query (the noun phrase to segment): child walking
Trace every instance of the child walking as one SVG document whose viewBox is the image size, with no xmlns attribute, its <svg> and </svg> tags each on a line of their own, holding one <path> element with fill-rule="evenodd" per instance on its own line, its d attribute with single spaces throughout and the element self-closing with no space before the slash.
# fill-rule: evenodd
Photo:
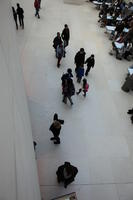
<svg viewBox="0 0 133 200">
<path fill-rule="evenodd" d="M 88 92 L 89 86 L 88 82 L 87 84 L 87 79 L 84 78 L 83 81 L 82 89 L 81 87 L 78 92 L 75 94 L 79 95 L 81 92 L 82 90 L 84 94 L 83 95 L 85 98 L 86 96 L 86 92 Z"/>
</svg>

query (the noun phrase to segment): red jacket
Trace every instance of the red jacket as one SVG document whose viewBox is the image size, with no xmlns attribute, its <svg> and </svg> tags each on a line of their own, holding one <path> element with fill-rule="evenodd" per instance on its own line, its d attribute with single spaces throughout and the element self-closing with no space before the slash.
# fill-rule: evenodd
<svg viewBox="0 0 133 200">
<path fill-rule="evenodd" d="M 38 0 L 35 0 L 34 5 L 35 8 L 38 9 L 39 9 L 39 4 Z"/>
</svg>

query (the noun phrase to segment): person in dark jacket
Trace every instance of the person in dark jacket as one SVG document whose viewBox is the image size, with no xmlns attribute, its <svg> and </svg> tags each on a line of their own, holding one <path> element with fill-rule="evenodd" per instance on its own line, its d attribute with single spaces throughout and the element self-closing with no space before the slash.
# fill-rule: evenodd
<svg viewBox="0 0 133 200">
<path fill-rule="evenodd" d="M 84 75 L 84 66 L 83 65 L 81 66 L 77 69 L 77 82 L 80 83 L 82 78 Z"/>
<path fill-rule="evenodd" d="M 71 162 L 65 162 L 64 165 L 59 166 L 57 172 L 56 171 L 57 179 L 58 183 L 62 182 L 64 183 L 64 187 L 67 188 L 67 187 L 70 183 L 74 181 L 76 174 L 77 176 L 78 170 L 75 166 L 74 166 L 69 163 Z"/>
<path fill-rule="evenodd" d="M 62 82 L 62 88 L 66 79 L 73 78 L 72 70 L 73 69 L 69 68 L 67 69 L 67 73 L 63 74 L 61 78 Z"/>
<path fill-rule="evenodd" d="M 54 144 L 60 144 L 60 138 L 59 137 L 61 129 L 61 124 L 58 120 L 54 120 L 54 121 L 51 125 L 49 129 L 53 134 L 54 137 L 52 137 L 49 139 L 54 141 Z"/>
<path fill-rule="evenodd" d="M 76 66 L 75 71 L 77 74 L 77 70 L 80 66 L 84 65 L 85 59 L 85 54 L 86 54 L 83 48 L 81 48 L 80 51 L 77 52 L 74 59 Z"/>
<path fill-rule="evenodd" d="M 37 0 L 35 0 L 34 5 L 36 11 L 35 16 L 38 16 L 36 17 L 40 18 L 39 12 L 40 6 L 39 1 Z"/>
<path fill-rule="evenodd" d="M 16 26 L 17 31 L 18 29 L 17 16 L 17 14 L 14 7 L 12 7 L 13 15 Z"/>
<path fill-rule="evenodd" d="M 87 64 L 87 68 L 85 74 L 87 76 L 92 66 L 92 68 L 93 68 L 95 64 L 95 61 L 93 53 L 88 59 L 87 57 L 87 61 L 86 59 L 85 64 Z"/>
<path fill-rule="evenodd" d="M 62 40 L 60 34 L 60 32 L 57 32 L 57 36 L 54 38 L 53 42 L 53 46 L 55 49 L 56 51 L 57 46 L 60 44 L 62 44 Z"/>
<path fill-rule="evenodd" d="M 24 28 L 24 11 L 20 6 L 18 2 L 17 5 L 17 10 L 16 10 L 19 20 L 20 25 L 22 28 L 23 30 Z"/>
<path fill-rule="evenodd" d="M 62 87 L 63 100 L 62 101 L 66 104 L 67 104 L 67 100 L 68 98 L 71 104 L 72 106 L 73 104 L 71 97 L 75 94 L 75 88 L 73 82 L 74 81 L 70 78 L 65 78 L 67 79 L 64 79 Z"/>
<path fill-rule="evenodd" d="M 70 33 L 67 23 L 66 25 L 65 23 L 64 28 L 62 32 L 61 36 L 64 42 L 64 48 L 68 46 L 69 41 L 70 37 Z"/>
</svg>

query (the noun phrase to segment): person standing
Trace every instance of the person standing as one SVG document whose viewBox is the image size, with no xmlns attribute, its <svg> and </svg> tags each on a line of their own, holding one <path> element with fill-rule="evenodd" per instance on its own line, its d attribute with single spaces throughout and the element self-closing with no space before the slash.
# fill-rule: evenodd
<svg viewBox="0 0 133 200">
<path fill-rule="evenodd" d="M 85 74 L 87 76 L 92 66 L 92 68 L 93 68 L 95 64 L 95 59 L 93 54 L 88 58 L 87 59 L 85 62 L 86 65 L 87 63 L 87 68 Z"/>
<path fill-rule="evenodd" d="M 65 23 L 64 28 L 62 32 L 61 36 L 64 42 L 64 48 L 68 46 L 69 41 L 70 37 L 70 33 L 67 23 L 66 25 Z"/>
<path fill-rule="evenodd" d="M 69 163 L 71 162 L 65 162 L 64 165 L 59 166 L 57 172 L 56 171 L 57 179 L 58 183 L 62 182 L 64 183 L 64 187 L 67 188 L 67 187 L 70 183 L 74 181 L 76 174 L 77 176 L 78 170 L 75 166 L 74 166 Z"/>
<path fill-rule="evenodd" d="M 17 10 L 16 11 L 19 19 L 19 23 L 23 30 L 24 28 L 24 11 L 20 6 L 18 2 L 17 5 Z"/>
<path fill-rule="evenodd" d="M 14 7 L 12 7 L 13 15 L 16 26 L 17 31 L 18 29 L 17 16 L 17 14 Z"/>
<path fill-rule="evenodd" d="M 84 94 L 83 95 L 85 98 L 86 96 L 86 92 L 88 92 L 89 86 L 89 84 L 88 84 L 86 79 L 84 77 L 83 82 L 82 88 L 80 88 L 78 92 L 75 94 L 79 95 L 81 92 L 82 90 Z"/>
<path fill-rule="evenodd" d="M 39 1 L 37 0 L 35 0 L 34 5 L 36 11 L 35 16 L 38 16 L 36 17 L 40 18 L 39 12 L 40 6 Z"/>
<path fill-rule="evenodd" d="M 65 57 L 65 53 L 64 48 L 62 43 L 58 45 L 56 51 L 56 55 L 58 60 L 57 62 L 57 66 L 59 69 L 60 65 L 60 64 L 62 57 Z"/>
<path fill-rule="evenodd" d="M 83 47 L 82 49 L 81 47 L 80 51 L 77 52 L 74 59 L 76 66 L 75 70 L 76 74 L 79 67 L 84 65 L 85 59 L 85 54 L 86 54 Z"/>
</svg>

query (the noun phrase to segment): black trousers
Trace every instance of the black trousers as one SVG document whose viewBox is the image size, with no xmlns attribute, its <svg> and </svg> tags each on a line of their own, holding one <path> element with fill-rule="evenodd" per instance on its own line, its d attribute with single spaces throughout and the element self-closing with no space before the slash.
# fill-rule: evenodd
<svg viewBox="0 0 133 200">
<path fill-rule="evenodd" d="M 87 76 L 91 68 L 92 67 L 88 66 L 87 67 L 85 74 Z"/>
<path fill-rule="evenodd" d="M 73 103 L 71 97 L 72 96 L 66 95 L 64 94 L 62 102 L 63 101 L 66 105 L 67 101 L 67 97 L 68 98 L 72 106 Z"/>
<path fill-rule="evenodd" d="M 19 17 L 19 22 L 20 26 L 24 29 L 24 17 L 20 16 Z"/>
<path fill-rule="evenodd" d="M 39 19 L 40 18 L 39 11 L 40 10 L 36 8 L 36 10 L 35 17 L 36 15 Z"/>
</svg>

